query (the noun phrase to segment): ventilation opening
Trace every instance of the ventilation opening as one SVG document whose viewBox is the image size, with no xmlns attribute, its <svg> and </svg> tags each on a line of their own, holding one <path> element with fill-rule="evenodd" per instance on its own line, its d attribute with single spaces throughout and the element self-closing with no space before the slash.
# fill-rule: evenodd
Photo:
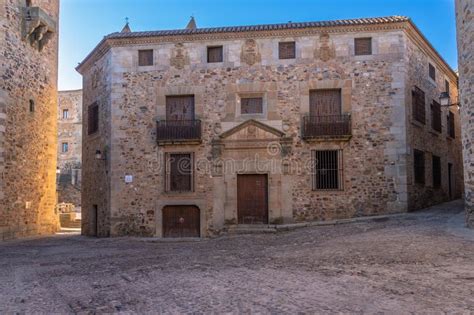
<svg viewBox="0 0 474 315">
<path fill-rule="evenodd" d="M 35 112 L 35 104 L 34 100 L 30 99 L 29 102 L 29 110 L 31 113 Z"/>
</svg>

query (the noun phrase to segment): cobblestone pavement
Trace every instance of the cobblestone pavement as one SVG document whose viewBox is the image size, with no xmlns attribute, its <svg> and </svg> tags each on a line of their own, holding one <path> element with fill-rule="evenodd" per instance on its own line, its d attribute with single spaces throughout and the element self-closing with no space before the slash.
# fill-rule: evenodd
<svg viewBox="0 0 474 315">
<path fill-rule="evenodd" d="M 474 231 L 463 230 L 460 223 L 462 207 L 461 202 L 457 201 L 413 214 L 388 219 L 334 226 L 314 227 L 274 234 L 238 235 L 209 240 L 181 242 L 157 242 L 135 238 L 99 239 L 62 235 L 48 238 L 0 243 L 0 313 L 107 313 L 112 312 L 139 313 L 258 313 L 335 312 L 366 313 L 383 312 L 396 313 L 419 312 L 425 313 L 454 312 L 467 313 L 474 312 Z"/>
</svg>

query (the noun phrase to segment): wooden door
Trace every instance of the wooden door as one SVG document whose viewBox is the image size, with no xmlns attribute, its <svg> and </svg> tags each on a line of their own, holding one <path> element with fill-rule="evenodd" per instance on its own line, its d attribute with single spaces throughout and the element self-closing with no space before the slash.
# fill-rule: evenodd
<svg viewBox="0 0 474 315">
<path fill-rule="evenodd" d="M 314 90 L 310 91 L 310 116 L 320 116 L 341 115 L 341 89 L 332 89 L 330 90 Z"/>
<path fill-rule="evenodd" d="M 200 237 L 200 211 L 197 207 L 193 206 L 166 206 L 163 210 L 163 236 L 166 237 L 176 238 L 185 237 Z"/>
<path fill-rule="evenodd" d="M 188 96 L 166 96 L 166 119 L 169 121 L 173 121 L 194 120 L 194 96 Z"/>
<path fill-rule="evenodd" d="M 267 175 L 253 174 L 248 175 L 238 175 L 237 182 L 237 188 L 238 224 L 268 224 L 268 187 Z"/>
</svg>

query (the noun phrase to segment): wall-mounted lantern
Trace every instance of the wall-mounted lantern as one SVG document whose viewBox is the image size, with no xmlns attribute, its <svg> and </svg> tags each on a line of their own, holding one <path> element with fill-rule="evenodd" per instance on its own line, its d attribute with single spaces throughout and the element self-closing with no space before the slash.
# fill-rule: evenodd
<svg viewBox="0 0 474 315">
<path fill-rule="evenodd" d="M 442 107 L 446 107 L 457 106 L 458 108 L 461 106 L 459 102 L 457 103 L 451 103 L 451 101 L 450 96 L 448 92 L 442 92 L 439 97 L 440 103 L 440 104 Z"/>
</svg>

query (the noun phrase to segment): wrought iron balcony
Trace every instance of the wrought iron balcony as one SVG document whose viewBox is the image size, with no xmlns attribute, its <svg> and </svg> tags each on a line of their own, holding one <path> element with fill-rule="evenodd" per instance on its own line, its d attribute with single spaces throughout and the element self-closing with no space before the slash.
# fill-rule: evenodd
<svg viewBox="0 0 474 315">
<path fill-rule="evenodd" d="M 157 123 L 157 142 L 160 143 L 188 142 L 201 142 L 201 120 L 158 120 Z"/>
<path fill-rule="evenodd" d="M 311 116 L 307 116 L 303 117 L 303 123 L 302 136 L 304 139 L 335 138 L 351 138 L 351 114 L 342 114 L 340 115 L 331 115 Z"/>
</svg>

